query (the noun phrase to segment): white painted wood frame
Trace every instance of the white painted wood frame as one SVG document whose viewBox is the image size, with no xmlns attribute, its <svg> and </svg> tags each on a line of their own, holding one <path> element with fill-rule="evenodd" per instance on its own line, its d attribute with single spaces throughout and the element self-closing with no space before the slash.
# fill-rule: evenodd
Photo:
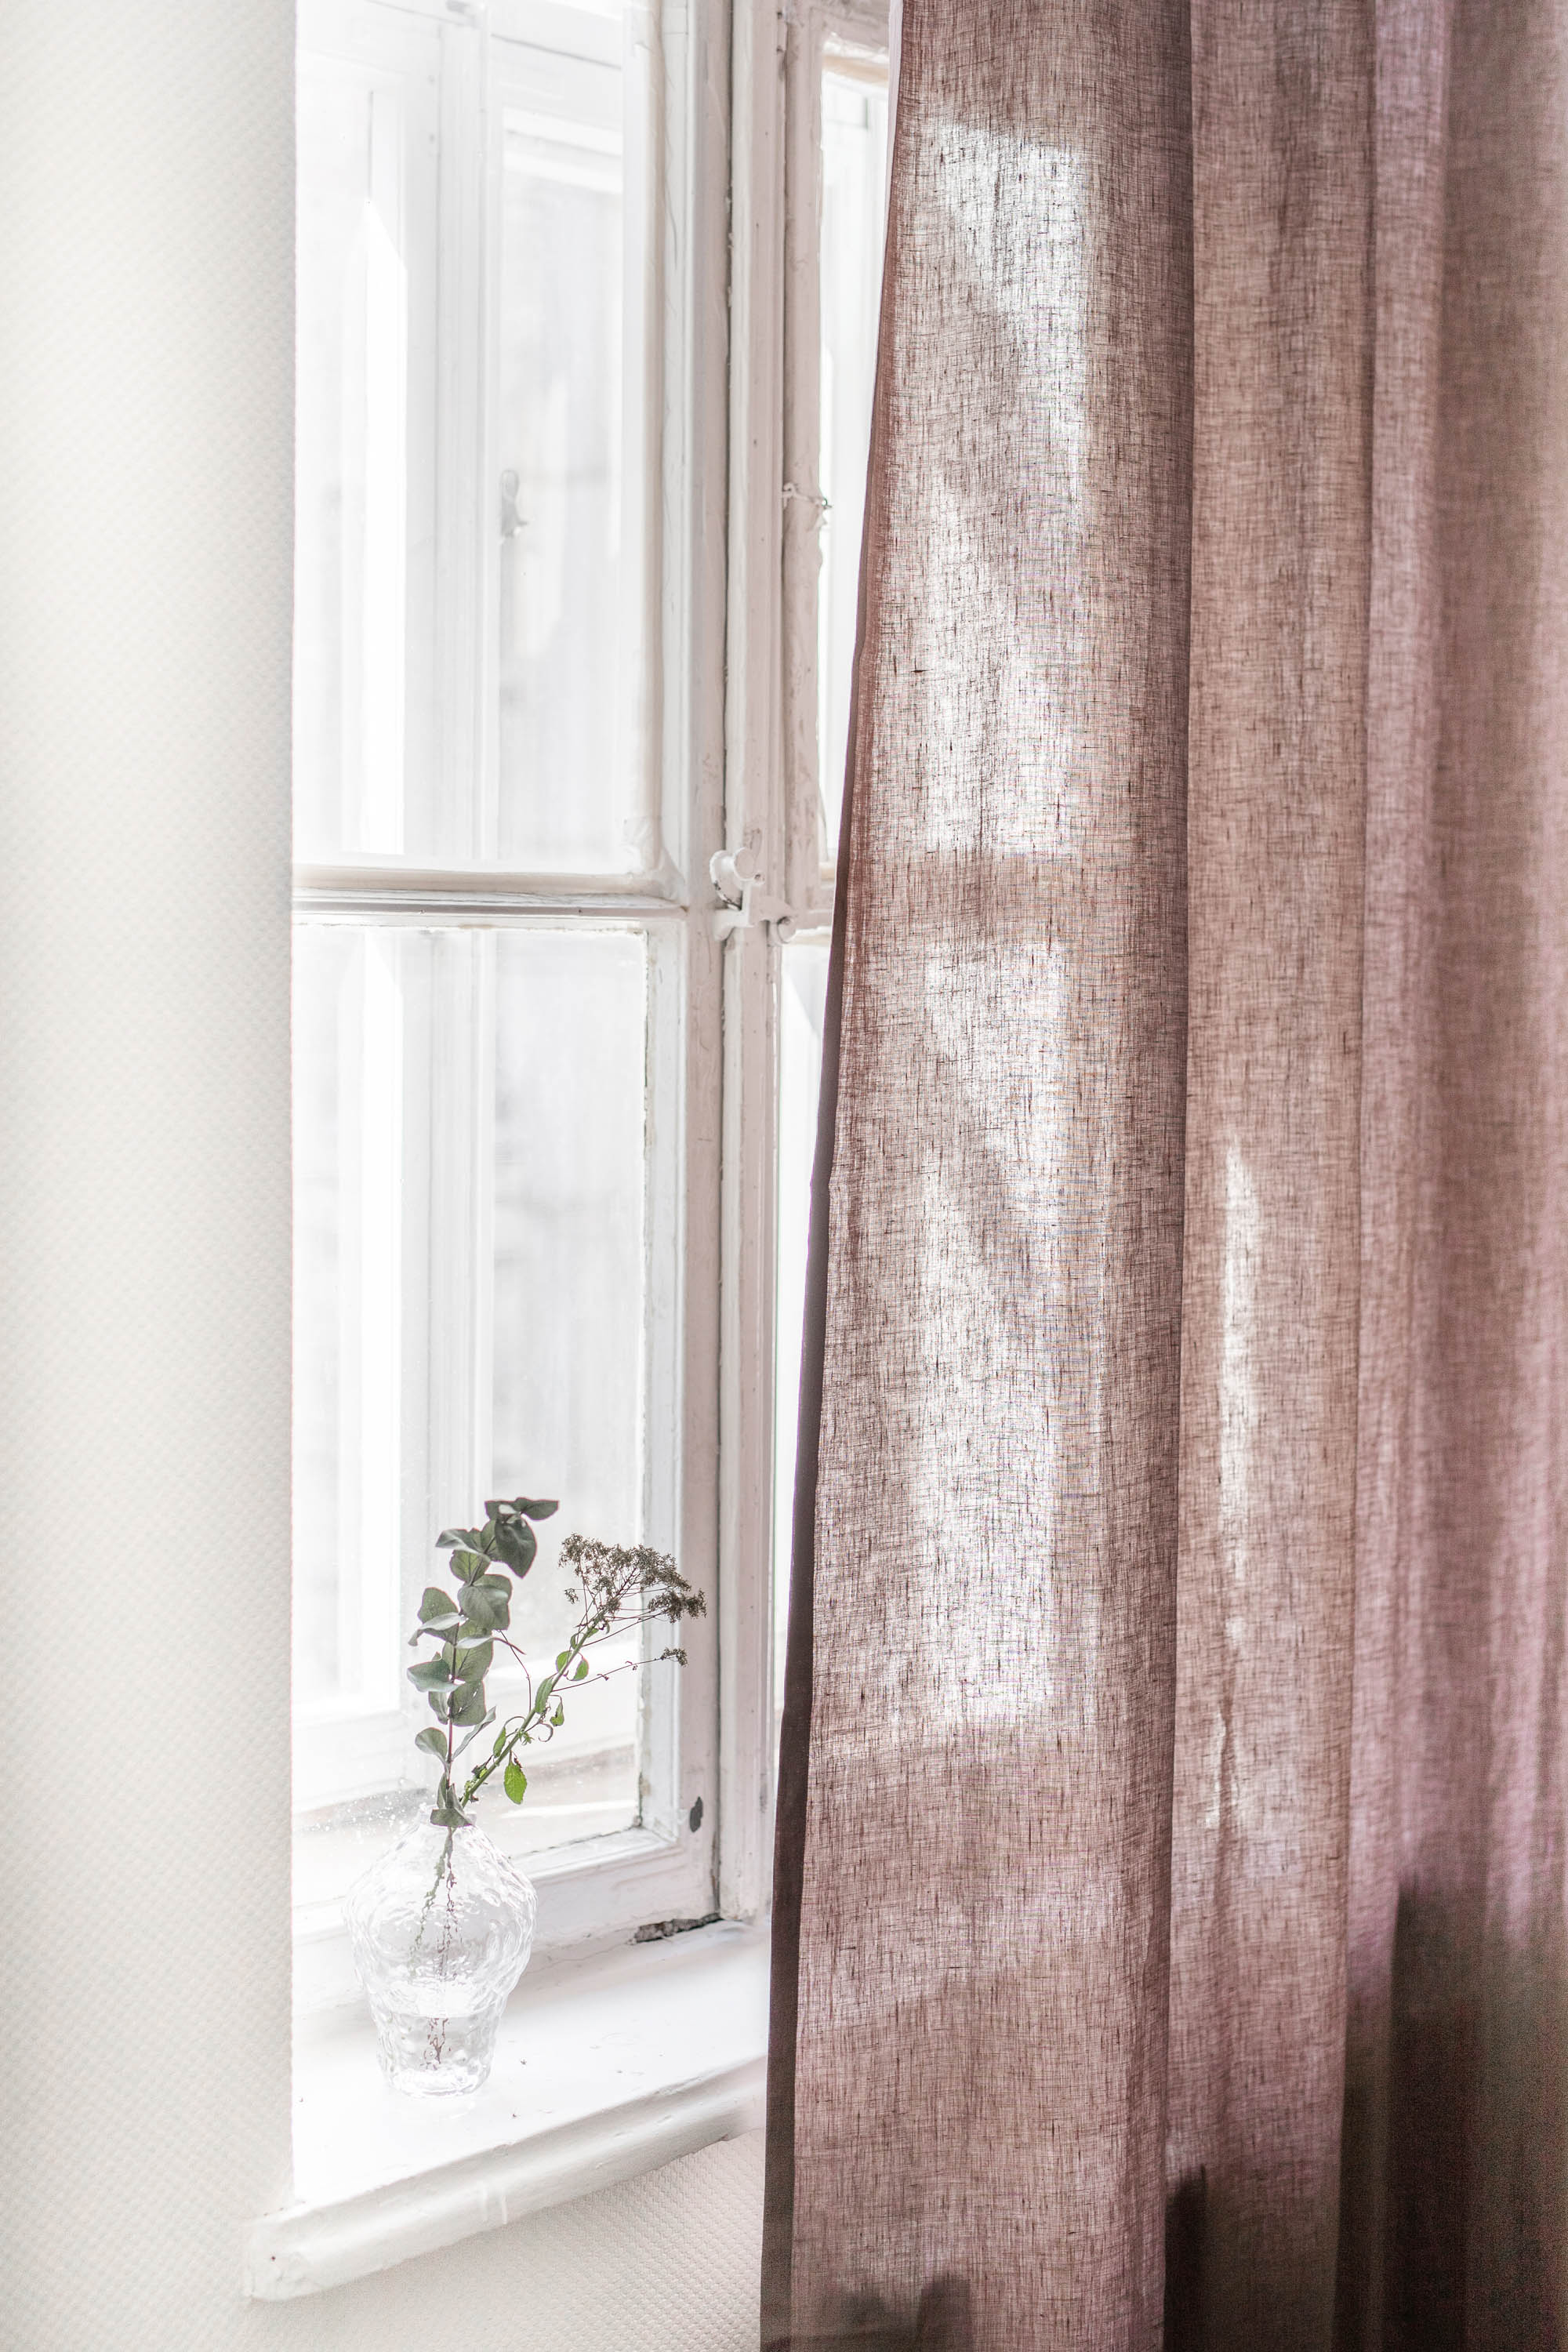
<svg viewBox="0 0 1568 2352">
<path fill-rule="evenodd" d="M 671 0 L 647 14 L 641 61 L 650 79 L 651 241 L 645 300 L 651 321 L 648 446 L 658 486 L 646 573 L 653 782 L 643 872 L 630 877 L 536 875 L 497 866 L 481 805 L 493 786 L 494 548 L 477 523 L 493 486 L 493 353 L 475 332 L 479 285 L 495 269 L 492 45 L 527 30 L 539 0 L 492 0 L 489 9 L 423 0 L 383 0 L 382 12 L 432 29 L 440 45 L 441 173 L 437 675 L 445 761 L 480 792 L 470 859 L 417 866 L 372 856 L 297 867 L 295 901 L 302 918 L 365 927 L 492 930 L 632 922 L 650 940 L 647 1394 L 651 1417 L 643 1514 L 649 1538 L 672 1549 L 714 1612 L 686 1636 L 690 1664 L 647 1669 L 642 1710 L 643 1825 L 529 1861 L 541 1892 L 540 1954 L 604 1947 L 648 1921 L 714 1910 L 721 1819 L 719 1657 L 730 1654 L 719 1524 L 721 1233 L 724 950 L 714 931 L 710 859 L 723 845 L 727 408 L 728 19 L 722 11 Z M 428 1485 L 468 1491 L 485 1334 L 430 1332 Z M 340 1907 L 335 1900 L 307 1906 L 296 1917 L 299 2003 L 306 2012 L 353 1998 Z M 462 1257 L 483 1241 L 472 1218 L 453 1217 L 439 1246 Z M 464 1068 L 442 1071 L 453 1132 L 463 1131 Z M 447 1202 L 460 1198 L 462 1170 L 445 1171 Z"/>
</svg>

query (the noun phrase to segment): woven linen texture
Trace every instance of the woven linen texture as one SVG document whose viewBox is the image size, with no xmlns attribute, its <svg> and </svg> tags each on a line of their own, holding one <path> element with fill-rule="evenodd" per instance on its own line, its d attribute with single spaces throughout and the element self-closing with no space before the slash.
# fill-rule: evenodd
<svg viewBox="0 0 1568 2352">
<path fill-rule="evenodd" d="M 857 683 L 817 1166 L 780 1800 L 763 2342 L 1080 2352 L 1528 2352 L 1565 2343 L 1563 1754 L 1565 1190 L 1568 1174 L 1568 12 L 1559 0 L 909 0 L 904 9 Z"/>
</svg>

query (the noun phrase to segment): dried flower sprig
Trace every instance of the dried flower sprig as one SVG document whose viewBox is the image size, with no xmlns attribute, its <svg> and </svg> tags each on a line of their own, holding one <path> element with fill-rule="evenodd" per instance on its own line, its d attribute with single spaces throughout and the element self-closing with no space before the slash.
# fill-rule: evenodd
<svg viewBox="0 0 1568 2352">
<path fill-rule="evenodd" d="M 673 1559 L 645 1546 L 611 1546 L 574 1534 L 563 1540 L 561 1556 L 577 1580 L 565 1591 L 577 1611 L 576 1624 L 551 1672 L 535 1680 L 522 1651 L 509 1636 L 512 1588 L 532 1567 L 538 1542 L 532 1524 L 555 1514 L 555 1500 L 487 1500 L 482 1528 L 444 1529 L 437 1544 L 450 1552 L 456 1591 L 426 1587 L 411 1647 L 431 1639 L 436 1648 L 407 1671 L 412 1683 L 425 1694 L 437 1721 L 416 1734 L 416 1747 L 439 1758 L 441 1775 L 431 1821 L 450 1830 L 467 1823 L 467 1807 L 499 1769 L 508 1799 L 521 1804 L 528 1784 L 518 1748 L 551 1739 L 563 1723 L 564 1691 L 654 1661 L 638 1658 L 594 1673 L 589 1652 L 656 1617 L 673 1624 L 705 1614 L 705 1600 L 681 1576 Z M 529 1687 L 524 1711 L 501 1723 L 489 1756 L 468 1774 L 458 1797 L 453 1778 L 456 1762 L 496 1719 L 486 1701 L 485 1682 L 498 1643 L 521 1664 Z M 670 1645 L 657 1655 L 686 1664 L 686 1651 Z"/>
</svg>

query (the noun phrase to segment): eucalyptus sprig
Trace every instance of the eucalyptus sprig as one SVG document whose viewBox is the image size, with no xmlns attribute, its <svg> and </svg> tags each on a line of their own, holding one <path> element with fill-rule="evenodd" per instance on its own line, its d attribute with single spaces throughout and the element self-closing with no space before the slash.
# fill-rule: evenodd
<svg viewBox="0 0 1568 2352">
<path fill-rule="evenodd" d="M 681 1577 L 673 1559 L 645 1546 L 611 1546 L 572 1534 L 562 1544 L 562 1557 L 577 1579 L 565 1594 L 577 1609 L 577 1621 L 552 1671 L 535 1680 L 526 1657 L 509 1633 L 513 1580 L 527 1576 L 538 1550 L 533 1524 L 555 1514 L 555 1500 L 487 1500 L 482 1528 L 444 1529 L 437 1545 L 450 1552 L 456 1591 L 426 1587 L 410 1647 L 430 1639 L 436 1649 L 408 1670 L 409 1680 L 425 1694 L 437 1721 L 416 1734 L 416 1746 L 438 1758 L 442 1770 L 431 1822 L 450 1830 L 468 1822 L 465 1809 L 499 1769 L 508 1799 L 521 1803 L 528 1783 L 517 1749 L 551 1739 L 564 1722 L 564 1691 L 647 1663 L 639 1658 L 594 1673 L 588 1653 L 652 1617 L 674 1623 L 706 1613 L 704 1598 Z M 521 1666 L 529 1687 L 526 1708 L 501 1723 L 488 1758 L 469 1772 L 458 1797 L 454 1781 L 455 1763 L 496 1719 L 486 1700 L 485 1681 L 499 1643 Z M 670 1645 L 658 1654 L 685 1664 L 685 1650 Z"/>
</svg>

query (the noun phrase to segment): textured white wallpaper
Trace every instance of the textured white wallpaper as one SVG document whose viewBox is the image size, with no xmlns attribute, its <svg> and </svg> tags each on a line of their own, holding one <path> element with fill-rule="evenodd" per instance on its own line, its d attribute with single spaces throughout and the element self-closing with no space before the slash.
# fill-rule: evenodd
<svg viewBox="0 0 1568 2352">
<path fill-rule="evenodd" d="M 3 1837 L 0 2344 L 8 2352 L 224 2352 L 254 2346 L 621 2352 L 753 2344 L 760 2148 L 742 2142 L 315 2302 L 250 2307 L 237 2294 L 242 2223 L 288 2193 L 289 1521 L 288 849 L 292 223 L 292 9 L 284 0 L 8 0 L 0 8 L 0 1525 L 12 1671 L 0 1717 Z"/>
</svg>

